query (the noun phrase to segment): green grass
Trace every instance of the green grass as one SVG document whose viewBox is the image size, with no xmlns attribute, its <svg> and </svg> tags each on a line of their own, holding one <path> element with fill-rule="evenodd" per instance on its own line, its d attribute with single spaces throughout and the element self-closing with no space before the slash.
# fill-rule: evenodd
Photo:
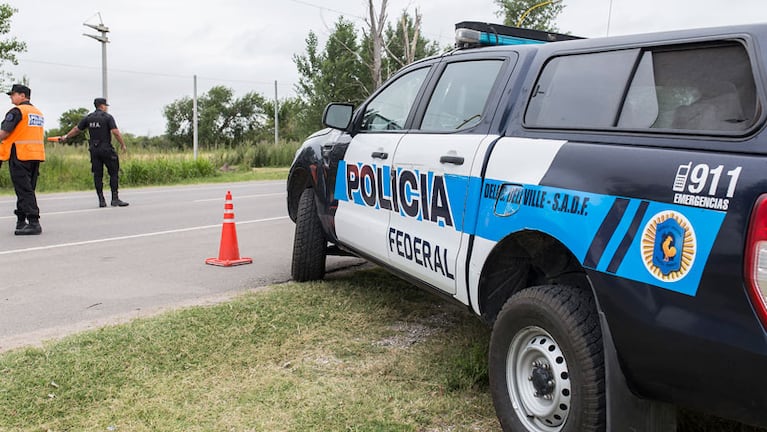
<svg viewBox="0 0 767 432">
<path fill-rule="evenodd" d="M 489 330 L 465 310 L 419 290 L 378 269 L 331 276 L 324 282 L 284 284 L 245 294 L 231 301 L 208 307 L 195 307 L 75 335 L 39 348 L 23 348 L 0 355 L 0 431 L 367 431 L 371 432 L 470 431 L 499 431 L 488 391 L 486 357 Z M 756 432 L 765 431 L 683 411 L 678 431 Z"/>
<path fill-rule="evenodd" d="M 0 431 L 52 430 L 103 431 L 110 427 L 125 431 L 199 431 L 222 430 L 291 431 L 408 431 L 440 430 L 469 431 L 498 429 L 488 393 L 484 354 L 489 331 L 466 312 L 435 301 L 432 297 L 378 270 L 321 283 L 281 285 L 216 306 L 193 308 L 73 336 L 45 347 L 23 349 L 0 355 Z"/>
<path fill-rule="evenodd" d="M 146 150 L 136 150 L 120 155 L 120 188 L 126 188 L 163 185 L 209 183 L 254 180 L 267 180 L 286 179 L 296 144 L 288 143 L 279 147 L 272 144 L 253 146 L 243 146 L 239 148 L 200 153 L 196 161 L 190 152 L 162 152 Z M 88 152 L 86 147 L 59 146 L 46 148 L 46 161 L 41 165 L 37 188 L 38 193 L 92 190 L 94 186 Z M 13 194 L 13 188 L 7 167 L 0 167 L 0 194 Z M 108 177 L 105 170 L 104 184 L 108 186 Z"/>
</svg>

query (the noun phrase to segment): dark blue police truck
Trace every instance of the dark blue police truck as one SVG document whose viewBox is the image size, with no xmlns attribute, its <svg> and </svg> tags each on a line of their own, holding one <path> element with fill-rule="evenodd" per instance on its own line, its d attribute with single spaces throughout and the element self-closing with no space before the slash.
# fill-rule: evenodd
<svg viewBox="0 0 767 432">
<path fill-rule="evenodd" d="M 506 431 L 674 431 L 676 407 L 684 407 L 767 428 L 767 24 L 578 40 L 562 35 L 519 31 L 489 24 L 469 22 L 457 25 L 457 50 L 406 66 L 357 108 L 341 103 L 328 105 L 323 118 L 327 128 L 309 137 L 297 153 L 287 184 L 289 214 L 296 224 L 292 275 L 298 282 L 323 278 L 327 254 L 351 253 L 371 261 L 416 284 L 463 304 L 492 327 L 488 365 L 491 391 L 500 424 Z M 509 39 L 515 45 L 485 46 Z"/>
</svg>

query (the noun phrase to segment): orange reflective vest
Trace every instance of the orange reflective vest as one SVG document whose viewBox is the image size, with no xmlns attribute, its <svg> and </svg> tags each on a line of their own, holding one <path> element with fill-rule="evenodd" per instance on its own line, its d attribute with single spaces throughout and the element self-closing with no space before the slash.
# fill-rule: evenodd
<svg viewBox="0 0 767 432">
<path fill-rule="evenodd" d="M 9 160 L 12 146 L 15 144 L 16 148 L 16 155 L 19 160 L 26 161 L 45 161 L 44 138 L 44 118 L 41 112 L 35 107 L 29 104 L 21 104 L 16 106 L 22 113 L 22 119 L 17 125 L 7 138 L 0 143 L 0 160 L 5 161 Z"/>
</svg>

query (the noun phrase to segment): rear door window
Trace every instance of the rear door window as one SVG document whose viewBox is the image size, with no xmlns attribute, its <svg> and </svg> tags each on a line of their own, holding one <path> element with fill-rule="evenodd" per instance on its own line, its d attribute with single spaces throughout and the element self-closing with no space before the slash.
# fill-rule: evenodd
<svg viewBox="0 0 767 432">
<path fill-rule="evenodd" d="M 629 79 L 638 50 L 625 50 L 600 53 L 555 57 L 547 64 L 534 88 L 526 116 L 526 123 L 539 127 L 592 128 L 612 127 L 615 121 L 616 112 L 620 109 L 624 89 Z"/>
</svg>

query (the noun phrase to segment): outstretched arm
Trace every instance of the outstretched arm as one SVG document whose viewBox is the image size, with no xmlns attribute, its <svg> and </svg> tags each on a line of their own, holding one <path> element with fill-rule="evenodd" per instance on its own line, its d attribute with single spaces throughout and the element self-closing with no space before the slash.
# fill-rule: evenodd
<svg viewBox="0 0 767 432">
<path fill-rule="evenodd" d="M 122 136 L 118 128 L 113 128 L 115 129 L 111 129 L 111 132 L 120 144 L 121 148 L 124 152 L 128 150 L 127 149 Z"/>
<path fill-rule="evenodd" d="M 62 142 L 79 134 L 82 131 L 76 126 L 74 126 L 68 133 L 61 137 Z"/>
</svg>

